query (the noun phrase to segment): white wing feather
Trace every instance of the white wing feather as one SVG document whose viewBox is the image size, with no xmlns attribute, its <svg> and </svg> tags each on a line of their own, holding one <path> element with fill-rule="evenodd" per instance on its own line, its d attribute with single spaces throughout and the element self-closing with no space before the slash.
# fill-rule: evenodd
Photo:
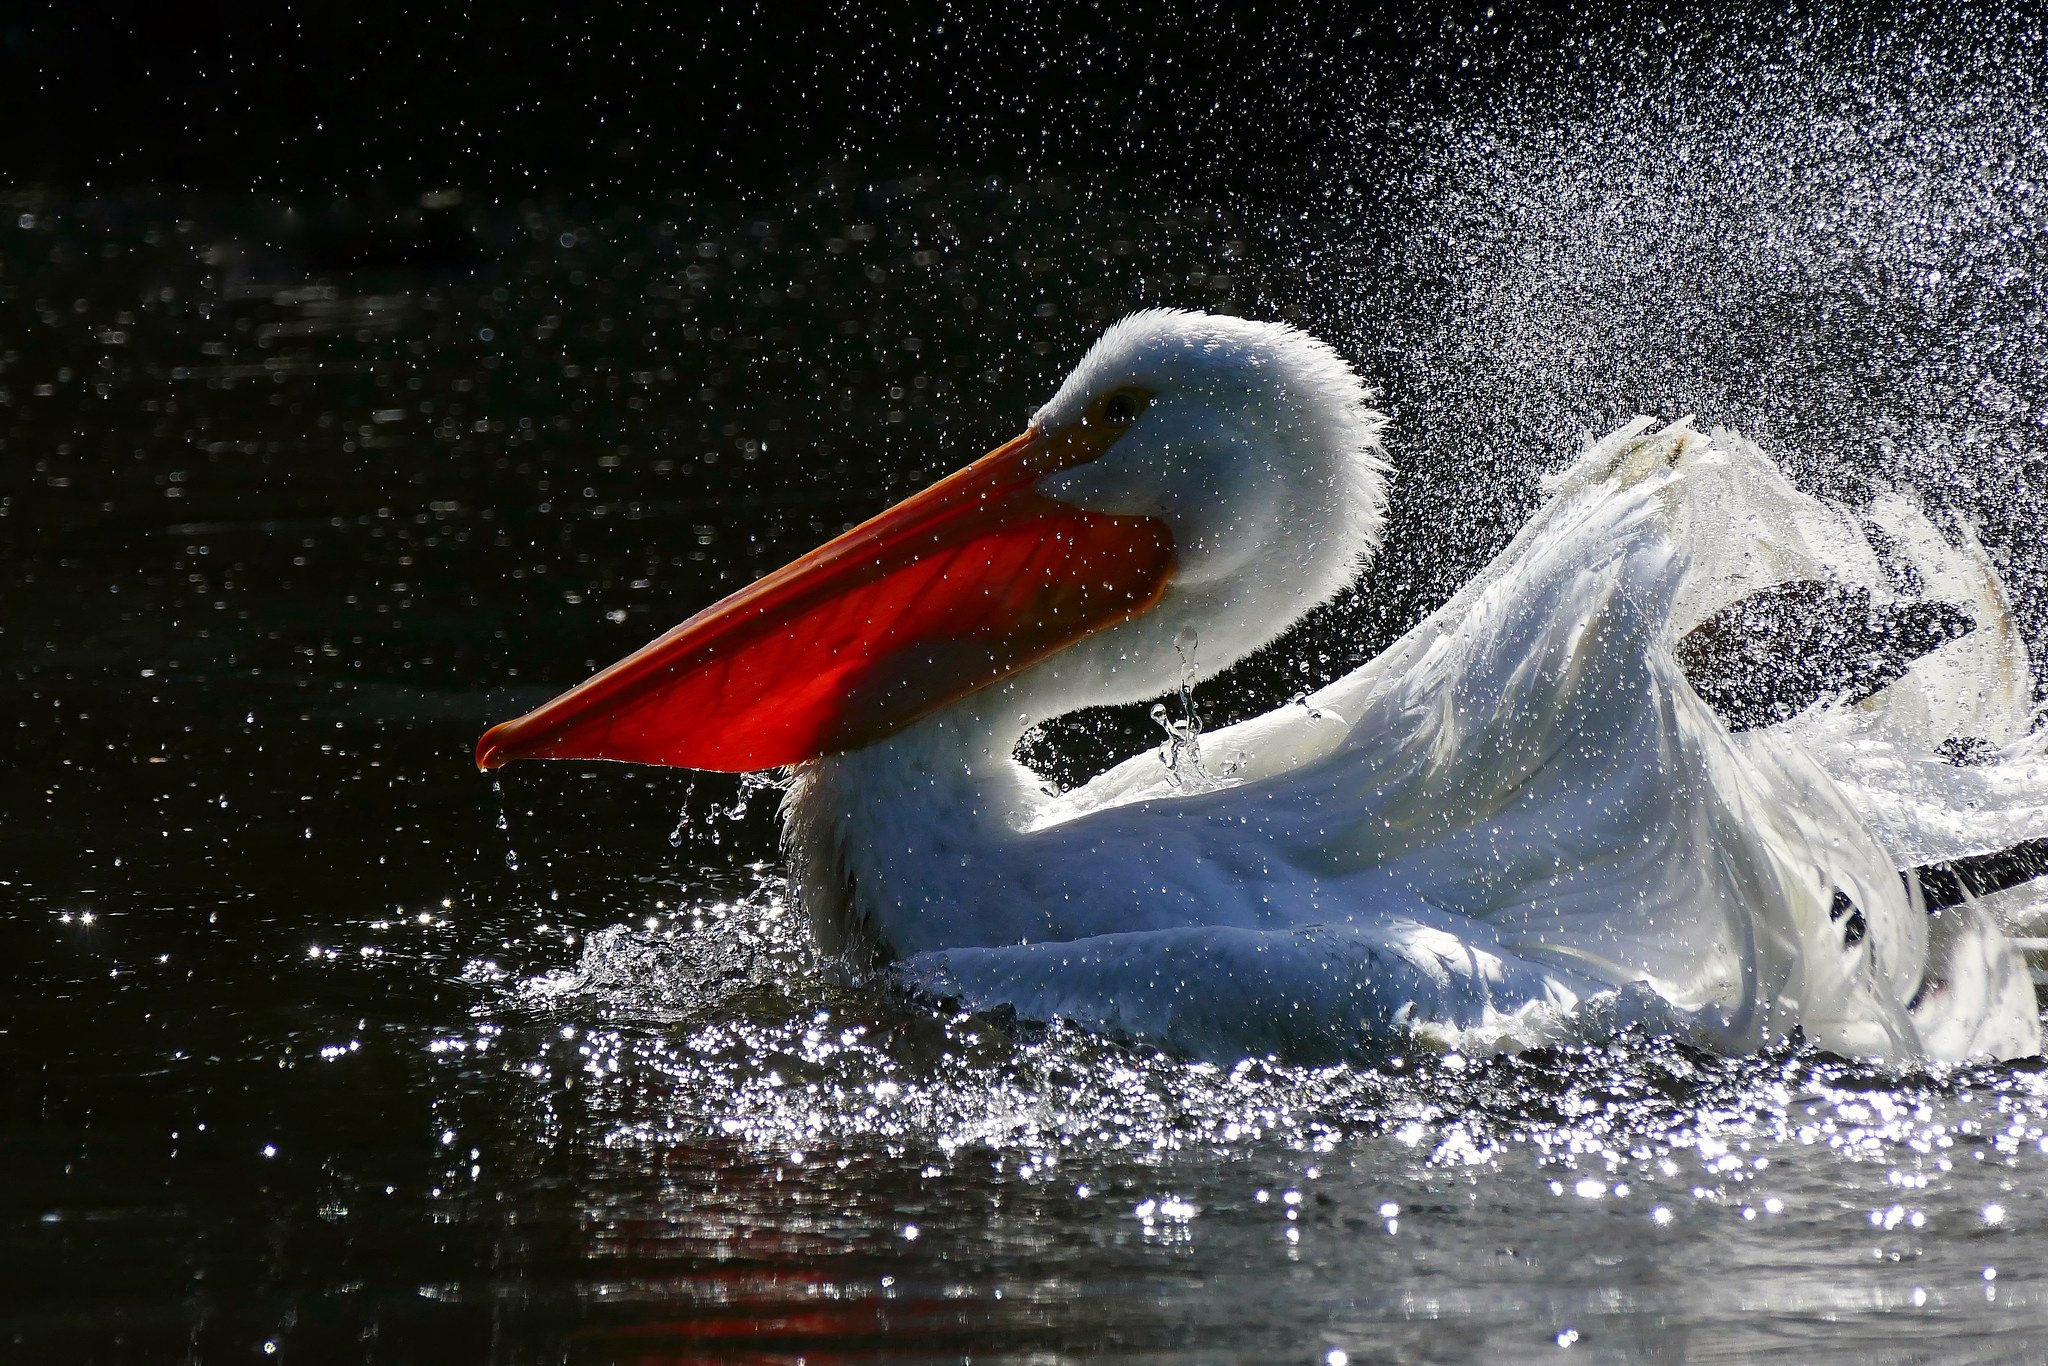
<svg viewBox="0 0 2048 1366">
<path fill-rule="evenodd" d="M 1735 1050 L 1799 1032 L 1841 1052 L 1907 1058 L 2038 1053 L 2040 1028 L 2024 966 L 1988 912 L 1970 904 L 1929 917 L 1896 870 L 2048 833 L 2048 762 L 2027 730 L 2033 680 L 1990 563 L 1965 528 L 1951 541 L 1907 498 L 1882 499 L 1872 514 L 1912 566 L 1925 596 L 1964 605 L 1978 629 L 1919 661 L 1903 680 L 1857 706 L 1822 706 L 1784 725 L 1733 735 L 1688 685 L 1672 652 L 1681 633 L 1740 597 L 1788 580 L 1832 575 L 1890 602 L 1902 593 L 1850 513 L 1800 494 L 1750 442 L 1680 423 L 1651 435 L 1645 418 L 1597 444 L 1550 484 L 1551 500 L 1466 589 L 1372 662 L 1308 700 L 1205 737 L 1208 754 L 1237 756 L 1242 767 L 1210 791 L 1188 792 L 1148 753 L 1043 806 L 1004 873 L 1009 894 L 1051 907 L 1044 943 L 928 951 L 903 965 L 925 987 L 1040 1017 L 1063 1016 L 1206 1054 L 1368 1052 L 1406 1029 L 1463 1048 L 1527 1045 L 1633 1018 Z M 1960 769 L 1933 752 L 1951 735 L 1978 736 L 2001 751 L 1997 763 Z"/>
</svg>

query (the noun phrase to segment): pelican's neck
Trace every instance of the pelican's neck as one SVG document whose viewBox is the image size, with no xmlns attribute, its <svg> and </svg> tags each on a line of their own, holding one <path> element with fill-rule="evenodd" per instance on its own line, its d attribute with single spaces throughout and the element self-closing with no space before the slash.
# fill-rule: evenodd
<svg viewBox="0 0 2048 1366">
<path fill-rule="evenodd" d="M 1012 756 L 1032 717 L 1018 711 L 1012 691 L 1000 686 L 966 697 L 874 746 L 801 764 L 784 805 L 784 841 L 821 949 L 885 959 L 961 941 L 962 924 L 944 908 L 972 908 L 976 887 L 986 887 L 1000 851 L 1014 839 L 1044 795 L 1034 775 Z"/>
</svg>

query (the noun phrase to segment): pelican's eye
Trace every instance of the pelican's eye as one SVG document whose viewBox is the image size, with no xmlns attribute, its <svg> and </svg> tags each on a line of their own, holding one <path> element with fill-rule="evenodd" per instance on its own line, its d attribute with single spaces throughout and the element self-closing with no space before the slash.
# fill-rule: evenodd
<svg viewBox="0 0 2048 1366">
<path fill-rule="evenodd" d="M 1103 419 L 1110 424 L 1126 425 L 1134 421 L 1143 411 L 1150 396 L 1132 390 L 1118 390 L 1107 396 L 1103 403 L 1101 411 Z"/>
</svg>

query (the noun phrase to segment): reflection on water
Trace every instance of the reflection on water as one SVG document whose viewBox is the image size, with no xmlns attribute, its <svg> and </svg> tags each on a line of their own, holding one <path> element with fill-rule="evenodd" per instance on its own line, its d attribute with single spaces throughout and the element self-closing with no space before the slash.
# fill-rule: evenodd
<svg viewBox="0 0 2048 1366">
<path fill-rule="evenodd" d="M 78 1359 L 902 1359 L 1074 1353 L 1325 1361 L 1532 1355 L 2024 1359 L 2046 1336 L 2048 1084 L 2031 1067 L 1889 1075 L 1804 1052 L 1725 1062 L 1649 1040 L 1500 1060 L 1412 1057 L 1379 1069 L 1193 1064 L 1060 1027 L 973 1016 L 848 983 L 810 953 L 775 864 L 773 796 L 721 776 L 536 765 L 486 780 L 468 767 L 476 734 L 1006 434 L 1104 321 L 1139 301 L 1287 311 L 1352 342 L 1392 390 L 1396 539 L 1363 593 L 1202 696 L 1210 724 L 1292 697 L 1383 640 L 1481 557 L 1572 426 L 1608 423 L 1611 405 L 1678 403 L 1777 428 L 1813 482 L 1947 478 L 2008 560 L 2024 620 L 2042 620 L 2036 481 L 2041 382 L 2039 142 L 2011 143 L 2033 96 L 2010 82 L 1976 123 L 1933 98 L 1888 114 L 1884 164 L 1943 174 L 1973 209 L 1940 231 L 1838 129 L 1797 144 L 1872 205 L 1829 250 L 1767 227 L 1820 221 L 1797 184 L 1739 214 L 1682 216 L 1656 272 L 1617 275 L 1673 200 L 1641 172 L 1660 145 L 1757 165 L 1760 132 L 1666 138 L 1636 105 L 1553 136 L 1541 119 L 1416 137 L 1375 246 L 1347 219 L 1274 225 L 1242 211 L 1173 210 L 1077 184 L 825 177 L 768 206 L 675 201 L 599 214 L 437 197 L 403 211 L 13 195 L 0 222 L 1 905 L 19 946 L 0 1020 L 0 1133 L 11 1179 L 0 1241 L 0 1336 L 18 1356 Z M 1160 739 L 1143 706 L 1050 728 L 1032 754 L 1065 778 Z M 1750 326 L 1649 346 L 1670 279 L 1755 299 Z M 1860 454 L 1795 441 L 1784 377 L 1797 372 L 1838 426 L 1871 415 Z M 1887 334 L 1913 343 L 1907 383 L 1864 364 Z M 1800 327 L 1793 302 L 1831 289 L 1832 341 Z M 1958 296 L 1893 267 L 1906 258 L 1973 282 Z M 1763 299 L 1775 239 L 1804 274 Z M 1399 323 L 1350 300 L 1396 301 Z"/>
</svg>

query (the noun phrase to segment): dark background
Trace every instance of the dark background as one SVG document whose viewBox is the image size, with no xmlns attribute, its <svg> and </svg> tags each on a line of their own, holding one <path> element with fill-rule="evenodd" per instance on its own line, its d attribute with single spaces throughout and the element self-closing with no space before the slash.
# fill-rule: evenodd
<svg viewBox="0 0 2048 1366">
<path fill-rule="evenodd" d="M 942 165 L 1017 175 L 1113 165 L 1129 175 L 1186 174 L 1223 184 L 1283 179 L 1319 135 L 1317 107 L 1272 99 L 1275 83 L 1305 93 L 1361 81 L 1447 83 L 1442 63 L 1418 75 L 1417 55 L 1445 41 L 1501 58 L 1590 24 L 1569 7 L 1505 37 L 1482 6 L 1364 8 L 1354 16 L 1320 8 L 1207 4 L 1147 8 L 1090 4 L 625 4 L 550 12 L 477 4 L 390 8 L 285 3 L 265 8 L 45 4 L 19 8 L 5 28 L 7 139 L 0 175 L 83 188 L 147 185 L 222 192 L 407 196 L 447 185 L 507 195 L 550 192 L 614 199 L 689 190 L 760 191 L 828 160 L 849 159 L 881 175 Z"/>
<path fill-rule="evenodd" d="M 1590 431 L 1639 411 L 1736 423 L 1831 488 L 1869 473 L 1872 456 L 1817 447 L 1803 433 L 1836 420 L 1892 443 L 1993 437 L 2031 448 L 2035 414 L 1980 409 L 1980 374 L 1945 375 L 1937 393 L 1861 382 L 1867 372 L 1979 365 L 1958 330 L 2010 312 L 1993 381 L 2041 368 L 2020 334 L 2032 295 L 2003 279 L 1945 287 L 1931 304 L 1906 275 L 1977 246 L 1935 215 L 1905 244 L 1892 220 L 1859 237 L 1870 186 L 1815 187 L 1860 154 L 1862 176 L 1882 180 L 1886 156 L 1928 157 L 1898 109 L 1991 93 L 1977 120 L 2007 135 L 1956 139 L 1941 175 L 1997 155 L 2022 185 L 2037 137 L 2010 107 L 2048 72 L 2040 20 L 2024 6 L 1749 4 L 1086 4 L 955 0 L 898 4 L 609 4 L 554 11 L 489 5 L 19 5 L 0 30 L 0 183 L 27 188 L 116 234 L 156 214 L 188 217 L 202 237 L 231 237 L 230 288 L 329 278 L 409 290 L 424 280 L 495 282 L 539 231 L 531 217 L 748 228 L 791 212 L 877 221 L 922 193 L 939 234 L 892 228 L 905 257 L 935 248 L 998 311 L 967 319 L 943 360 L 980 380 L 920 418 L 959 434 L 877 453 L 881 476 L 844 492 L 860 512 L 981 450 L 1042 398 L 1106 320 L 1145 303 L 1220 308 L 1301 322 L 1354 358 L 1394 413 L 1396 534 L 1455 520 L 1470 532 L 1437 571 L 1387 577 L 1351 631 L 1361 659 L 1444 597 L 1532 506 L 1530 470 L 1561 459 Z M 1551 309 L 1466 356 L 1425 330 L 1462 293 L 1591 198 L 1606 197 L 1633 239 L 1587 237 L 1533 268 Z M 1786 194 L 1773 170 L 1810 189 L 1783 241 L 1842 239 L 1839 262 L 1730 261 L 1728 222 Z M 1167 230 L 1103 270 L 1107 220 Z M 815 403 L 839 371 L 803 365 L 776 402 Z M 1541 203 L 1546 136 L 1582 182 Z M 558 299 L 572 321 L 594 304 L 573 281 Z M 743 327 L 759 321 L 758 297 L 726 291 Z M 1010 208 L 1010 195 L 1049 192 L 1068 208 Z M 1769 133 L 1834 119 L 1834 140 Z M 675 264 L 646 243 L 621 270 Z M 865 336 L 916 329 L 869 315 Z M 787 299 L 788 328 L 820 312 Z M 2031 498 L 2005 482 L 1985 499 Z M 1492 285 L 1504 307 L 1525 286 Z"/>
<path fill-rule="evenodd" d="M 1951 47 L 1972 28 L 1966 7 L 1603 5 L 1586 3 L 1313 5 L 1044 3 L 634 4 L 537 9 L 490 5 L 100 5 L 45 0 L 11 7 L 0 31 L 0 179 L 98 191 L 146 186 L 218 193 L 410 197 L 451 186 L 506 197 L 543 193 L 616 201 L 690 190 L 734 195 L 769 190 L 836 160 L 881 177 L 937 167 L 1011 176 L 1108 172 L 1143 185 L 1300 197 L 1318 192 L 1318 162 L 1339 147 L 1350 164 L 1366 131 L 1398 158 L 1403 132 L 1442 108 L 1483 109 L 1500 91 L 1538 85 L 1553 104 L 1596 99 L 1615 73 L 1646 68 L 1676 80 L 1716 80 L 1739 60 L 1744 81 L 1762 91 L 1825 46 L 1849 52 Z"/>
</svg>

